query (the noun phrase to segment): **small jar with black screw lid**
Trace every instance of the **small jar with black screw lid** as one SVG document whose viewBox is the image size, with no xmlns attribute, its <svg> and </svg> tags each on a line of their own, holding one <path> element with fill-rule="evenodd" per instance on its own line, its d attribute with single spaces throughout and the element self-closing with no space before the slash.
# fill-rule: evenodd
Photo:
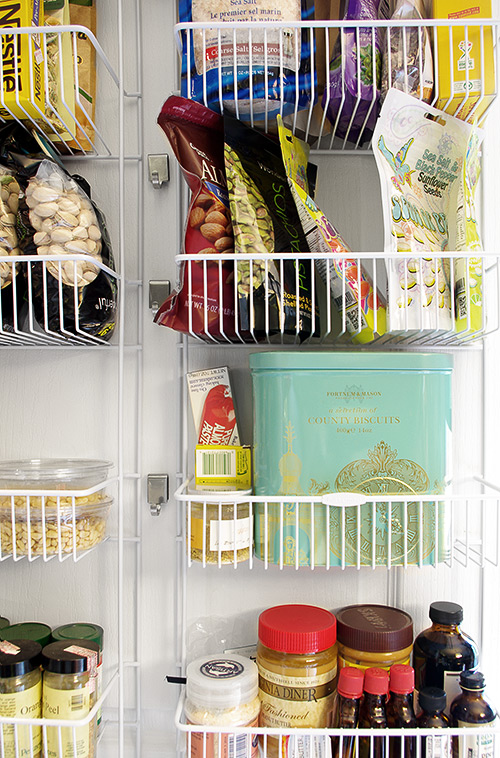
<svg viewBox="0 0 500 758">
<path fill-rule="evenodd" d="M 31 640 L 0 640 L 0 716 L 25 719 L 40 718 L 42 689 L 41 678 L 41 644 Z M 24 755 L 36 758 L 41 755 L 42 735 L 40 726 L 20 725 L 2 725 L 0 738 L 1 755 L 10 758 Z"/>
</svg>

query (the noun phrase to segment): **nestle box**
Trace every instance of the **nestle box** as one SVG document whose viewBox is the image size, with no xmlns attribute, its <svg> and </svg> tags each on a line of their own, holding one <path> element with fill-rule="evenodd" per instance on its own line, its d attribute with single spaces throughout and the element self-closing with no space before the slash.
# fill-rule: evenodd
<svg viewBox="0 0 500 758">
<path fill-rule="evenodd" d="M 438 109 L 443 110 L 463 120 L 468 120 L 472 110 L 475 109 L 473 117 L 481 117 L 495 96 L 495 68 L 492 26 L 456 26 L 452 28 L 444 26 L 436 28 L 437 55 L 435 62 L 436 77 L 435 84 L 438 98 L 435 105 Z M 465 23 L 469 19 L 492 18 L 491 0 L 433 0 L 433 18 L 463 19 Z"/>
</svg>

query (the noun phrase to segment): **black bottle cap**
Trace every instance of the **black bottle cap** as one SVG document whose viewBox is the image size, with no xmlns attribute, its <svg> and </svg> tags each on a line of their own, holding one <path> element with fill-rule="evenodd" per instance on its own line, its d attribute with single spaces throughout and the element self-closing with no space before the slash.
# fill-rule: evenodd
<svg viewBox="0 0 500 758">
<path fill-rule="evenodd" d="M 468 690 L 480 690 L 484 689 L 485 685 L 484 675 L 480 671 L 467 670 L 463 670 L 460 675 L 460 686 Z"/>
<path fill-rule="evenodd" d="M 90 640 L 73 639 L 73 640 L 56 641 L 45 646 L 42 651 L 42 664 L 44 669 L 51 672 L 59 674 L 77 674 L 85 672 L 89 669 L 88 662 L 88 658 L 85 651 L 98 654 L 99 650 L 99 646 L 94 642 Z"/>
<path fill-rule="evenodd" d="M 447 700 L 446 693 L 443 689 L 435 687 L 425 687 L 419 691 L 418 700 L 419 704 L 424 711 L 441 711 L 445 709 Z"/>
<path fill-rule="evenodd" d="M 458 604 L 451 602 L 434 602 L 430 604 L 429 614 L 430 618 L 434 623 L 449 624 L 460 624 L 463 619 L 463 608 Z"/>
<path fill-rule="evenodd" d="M 42 647 L 38 642 L 30 640 L 21 640 L 18 639 L 9 641 L 0 641 L 0 678 L 6 678 L 22 676 L 39 668 L 41 661 L 41 653 Z"/>
</svg>

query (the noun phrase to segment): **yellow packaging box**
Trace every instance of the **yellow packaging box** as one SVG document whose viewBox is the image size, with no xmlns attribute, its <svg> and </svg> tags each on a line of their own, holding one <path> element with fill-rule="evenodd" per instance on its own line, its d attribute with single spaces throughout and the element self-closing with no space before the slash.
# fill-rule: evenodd
<svg viewBox="0 0 500 758">
<path fill-rule="evenodd" d="M 251 485 L 251 448 L 247 446 L 197 445 L 195 451 L 195 485 L 233 487 L 237 489 L 249 489 Z"/>
<path fill-rule="evenodd" d="M 436 107 L 463 120 L 470 120 L 476 117 L 480 119 L 495 96 L 495 72 L 492 26 L 457 26 L 451 28 L 446 26 L 436 28 L 437 56 L 435 63 L 437 98 Z M 463 19 L 465 23 L 469 19 L 492 18 L 491 0 L 433 0 L 433 18 Z M 452 47 L 450 52 L 450 39 Z"/>
<path fill-rule="evenodd" d="M 0 117 L 11 120 L 14 116 L 20 119 L 36 119 L 45 114 L 45 107 L 43 49 L 39 35 L 22 34 L 18 35 L 6 34 L 2 38 L 2 61 L 3 65 L 2 94 L 0 105 Z M 43 5 L 40 0 L 21 0 L 15 3 L 10 0 L 0 0 L 0 29 L 40 26 L 44 23 Z"/>
</svg>

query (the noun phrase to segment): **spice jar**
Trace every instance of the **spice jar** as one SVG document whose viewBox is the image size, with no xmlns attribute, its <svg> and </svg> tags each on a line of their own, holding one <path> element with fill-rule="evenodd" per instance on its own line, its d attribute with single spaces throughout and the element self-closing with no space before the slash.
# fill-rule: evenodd
<svg viewBox="0 0 500 758">
<path fill-rule="evenodd" d="M 353 666 L 363 669 L 375 667 L 388 670 L 394 664 L 409 665 L 413 639 L 413 623 L 410 615 L 402 610 L 389 606 L 365 604 L 345 606 L 337 611 L 338 667 Z"/>
<path fill-rule="evenodd" d="M 188 487 L 188 492 L 192 499 L 187 503 L 186 524 L 186 531 L 191 560 L 215 564 L 219 563 L 226 564 L 248 560 L 250 555 L 251 535 L 250 506 L 248 502 L 238 502 L 243 496 L 251 494 L 251 490 L 239 491 L 205 492 Z"/>
<path fill-rule="evenodd" d="M 42 648 L 52 640 L 51 629 L 48 625 L 37 622 L 24 622 L 11 625 L 2 630 L 2 635 L 3 639 L 10 640 L 20 639 L 21 640 L 30 640 L 38 642 Z"/>
<path fill-rule="evenodd" d="M 213 726 L 246 727 L 258 726 L 260 703 L 258 696 L 258 673 L 256 664 L 248 658 L 236 654 L 229 657 L 203 657 L 191 662 L 187 667 L 185 712 L 188 723 L 196 725 Z M 188 755 L 192 758 L 203 758 L 210 756 L 238 756 L 238 758 L 257 758 L 258 748 L 257 740 L 251 734 L 245 735 L 230 733 L 214 733 L 191 731 L 187 734 Z"/>
<path fill-rule="evenodd" d="M 40 662 L 42 648 L 37 642 L 26 640 L 14 640 L 10 641 L 0 641 L 0 717 L 31 719 L 40 718 L 42 690 Z M 37 726 L 4 724 L 1 728 L 0 741 L 3 758 L 16 758 L 16 756 L 29 756 L 33 758 L 40 756 L 42 739 L 41 727 Z"/>
<path fill-rule="evenodd" d="M 96 702 L 96 688 L 95 677 L 99 650 L 97 644 L 89 640 L 74 639 L 54 642 L 44 647 L 42 651 L 43 681 L 42 699 L 43 703 L 43 717 L 48 719 L 79 720 L 87 717 Z M 95 753 L 95 741 L 96 735 L 95 718 L 80 727 L 61 727 L 50 727 L 46 727 L 46 745 L 47 755 L 64 756 L 68 755 L 74 758 L 91 758 Z M 73 751 L 76 743 L 76 753 Z"/>
<path fill-rule="evenodd" d="M 2 629 L 10 625 L 10 621 L 7 618 L 3 617 L 0 616 L 0 629 Z"/>
<path fill-rule="evenodd" d="M 258 635 L 257 664 L 259 671 L 259 693 L 262 703 L 261 726 L 287 729 L 295 727 L 326 727 L 334 704 L 337 675 L 336 620 L 334 615 L 325 609 L 307 605 L 284 605 L 270 608 L 260 614 Z M 264 748 L 268 757 L 275 758 L 280 754 L 279 737 L 264 737 Z"/>
</svg>

